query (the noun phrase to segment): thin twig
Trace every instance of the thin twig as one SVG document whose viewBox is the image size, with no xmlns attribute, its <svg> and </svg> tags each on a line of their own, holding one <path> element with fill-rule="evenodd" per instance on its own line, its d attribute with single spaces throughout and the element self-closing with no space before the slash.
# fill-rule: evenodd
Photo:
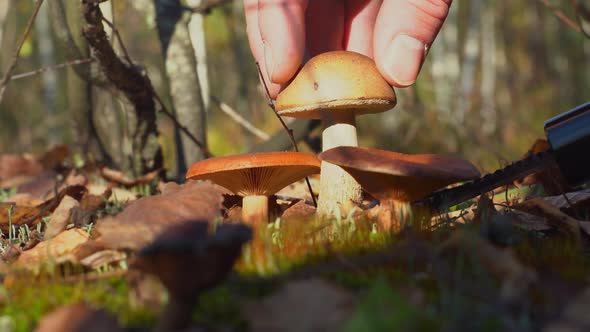
<svg viewBox="0 0 590 332">
<path fill-rule="evenodd" d="M 227 104 L 221 101 L 217 98 L 215 96 L 211 96 L 211 100 L 217 104 L 221 110 L 223 112 L 230 117 L 230 118 L 243 127 L 248 131 L 259 138 L 265 141 L 270 140 L 270 135 L 259 129 L 250 122 L 244 118 L 234 110 Z"/>
<path fill-rule="evenodd" d="M 266 83 L 260 67 L 260 65 L 257 61 L 256 64 L 261 82 L 262 82 L 268 99 L 268 104 L 271 109 L 289 136 L 293 147 L 296 152 L 300 152 L 299 151 L 298 147 L 293 135 L 293 131 L 288 127 L 282 118 L 278 113 L 270 95 L 270 92 Z M 314 205 L 317 209 L 317 202 L 313 193 L 311 185 L 308 177 L 304 177 L 310 194 Z"/>
<path fill-rule="evenodd" d="M 184 126 L 179 122 L 173 114 L 169 111 L 156 91 L 152 90 L 153 96 L 160 106 L 159 112 L 161 112 L 166 115 L 170 119 L 171 119 L 176 127 L 186 134 L 193 143 L 198 146 L 205 156 L 205 157 L 210 158 L 214 157 L 214 156 L 203 143 L 202 143 Z"/>
<path fill-rule="evenodd" d="M 586 31 L 584 28 L 583 22 L 584 18 L 583 19 L 582 11 L 583 11 L 587 14 L 588 14 L 586 10 L 585 12 L 585 7 L 578 2 L 578 0 L 571 0 L 572 5 L 574 9 L 577 22 L 579 27 L 580 27 L 580 31 L 586 38 L 590 38 L 590 32 Z M 590 19 L 590 17 L 587 18 Z"/>
<path fill-rule="evenodd" d="M 59 64 L 51 66 L 40 68 L 36 70 L 28 72 L 13 75 L 10 80 L 16 80 L 36 75 L 47 71 L 59 69 L 66 67 L 71 66 L 82 64 L 90 63 L 95 60 L 91 58 L 85 58 L 87 59 L 82 59 L 69 61 Z"/>
<path fill-rule="evenodd" d="M 105 18 L 101 17 L 102 21 L 108 25 L 110 27 L 114 34 L 120 46 L 124 56 L 126 60 L 129 64 L 133 66 L 133 63 L 119 33 L 118 29 L 115 28 L 114 24 L 113 24 Z"/>
<path fill-rule="evenodd" d="M 585 31 L 584 31 L 580 25 L 579 25 L 566 15 L 563 11 L 552 4 L 547 0 L 540 0 L 542 4 L 552 11 L 555 16 L 564 23 L 577 32 L 586 35 Z"/>
<path fill-rule="evenodd" d="M 23 35 L 20 41 L 16 51 L 13 58 L 12 62 L 0 83 L 0 104 L 2 100 L 6 89 L 7 84 L 10 80 L 11 76 L 17 65 L 19 57 L 20 52 L 29 34 L 33 24 L 39 11 L 42 4 L 43 4 L 43 0 L 37 0 L 33 12 L 28 21 Z"/>
</svg>

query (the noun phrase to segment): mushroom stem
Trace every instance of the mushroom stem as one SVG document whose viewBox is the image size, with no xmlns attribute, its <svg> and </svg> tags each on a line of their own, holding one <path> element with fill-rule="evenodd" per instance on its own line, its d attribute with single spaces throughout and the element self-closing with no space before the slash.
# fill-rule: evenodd
<svg viewBox="0 0 590 332">
<path fill-rule="evenodd" d="M 160 315 L 156 328 L 154 330 L 155 332 L 176 331 L 182 330 L 188 327 L 192 319 L 192 313 L 197 301 L 198 296 L 191 298 L 176 296 L 173 294 L 169 294 L 169 299 Z"/>
<path fill-rule="evenodd" d="M 328 217 L 334 215 L 334 209 L 343 206 L 345 211 L 349 208 L 351 203 L 360 203 L 361 199 L 361 187 L 352 176 L 339 166 L 326 162 L 321 163 L 320 193 L 317 212 L 320 217 Z M 332 112 L 322 111 L 322 120 L 324 127 L 322 135 L 322 150 L 325 151 L 338 146 L 358 146 L 357 135 L 354 112 Z"/>
<path fill-rule="evenodd" d="M 431 219 L 431 213 L 425 209 L 417 209 L 411 206 L 411 202 L 394 199 L 390 199 L 381 201 L 382 209 L 379 219 L 384 231 L 390 231 L 395 233 L 399 233 L 403 229 L 409 226 L 417 231 L 422 229 L 422 224 Z"/>
<path fill-rule="evenodd" d="M 268 222 L 268 197 L 261 195 L 255 195 L 253 196 L 247 196 L 243 197 L 242 208 L 242 217 L 245 222 L 251 225 L 255 225 Z"/>
</svg>

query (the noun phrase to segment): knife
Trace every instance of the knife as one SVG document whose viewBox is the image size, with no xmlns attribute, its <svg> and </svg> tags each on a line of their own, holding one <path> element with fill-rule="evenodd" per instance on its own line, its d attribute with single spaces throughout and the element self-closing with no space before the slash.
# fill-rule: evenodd
<svg viewBox="0 0 590 332">
<path fill-rule="evenodd" d="M 535 172 L 552 167 L 558 167 L 568 184 L 573 187 L 578 187 L 590 181 L 590 101 L 548 120 L 544 124 L 545 135 L 550 146 L 549 150 L 532 155 L 478 179 L 453 188 L 439 190 L 420 200 L 413 202 L 414 206 L 424 206 L 435 211 L 443 211 L 455 205 L 504 185 L 509 184 L 518 179 Z"/>
</svg>

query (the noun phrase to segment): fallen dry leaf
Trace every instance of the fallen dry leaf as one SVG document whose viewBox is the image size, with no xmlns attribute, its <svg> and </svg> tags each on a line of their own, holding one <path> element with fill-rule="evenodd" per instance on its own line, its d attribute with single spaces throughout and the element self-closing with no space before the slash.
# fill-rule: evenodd
<svg viewBox="0 0 590 332">
<path fill-rule="evenodd" d="M 579 206 L 588 204 L 590 201 L 590 189 L 587 189 L 579 191 L 566 193 L 560 195 L 543 197 L 543 200 L 556 207 L 560 209 L 566 209 Z"/>
<path fill-rule="evenodd" d="M 55 146 L 38 158 L 39 163 L 41 163 L 45 169 L 49 170 L 50 169 L 54 169 L 62 165 L 66 158 L 70 155 L 70 151 L 68 145 L 58 145 Z"/>
<path fill-rule="evenodd" d="M 513 208 L 519 210 L 538 216 L 545 217 L 548 223 L 549 223 L 558 230 L 570 236 L 573 240 L 577 242 L 581 241 L 580 234 L 580 227 L 577 220 L 564 213 L 559 209 L 541 198 L 533 198 L 519 204 L 514 205 Z"/>
<path fill-rule="evenodd" d="M 96 252 L 80 260 L 80 264 L 87 267 L 94 269 L 117 262 L 122 261 L 128 257 L 125 253 L 115 250 L 111 250 L 107 249 L 109 250 L 104 250 Z M 76 257 L 78 254 L 76 252 Z"/>
<path fill-rule="evenodd" d="M 58 308 L 44 316 L 40 321 L 36 331 L 37 332 L 102 332 L 106 331 L 113 332 L 123 331 L 120 327 L 116 318 L 103 309 L 96 309 L 84 303 L 75 303 Z"/>
<path fill-rule="evenodd" d="M 123 172 L 106 167 L 101 169 L 101 175 L 107 180 L 125 186 L 130 187 L 138 185 L 151 183 L 162 171 L 161 169 L 155 170 L 141 176 L 135 178 L 131 178 L 124 174 Z"/>
<path fill-rule="evenodd" d="M 242 304 L 242 312 L 249 323 L 252 331 L 262 332 L 279 331 L 291 332 L 308 331 L 341 331 L 354 310 L 357 300 L 357 296 L 349 291 L 331 284 L 320 279 L 307 280 L 290 282 L 277 292 L 261 301 L 247 301 Z"/>
<path fill-rule="evenodd" d="M 520 297 L 526 293 L 533 282 L 537 281 L 537 275 L 533 270 L 521 264 L 510 248 L 500 248 L 491 244 L 489 241 L 479 236 L 462 231 L 457 231 L 452 234 L 450 238 L 443 243 L 439 249 L 440 255 L 449 255 L 456 256 L 456 249 L 468 255 L 473 255 L 475 261 L 479 262 L 491 275 L 501 281 L 500 297 L 505 300 L 509 301 Z"/>
<path fill-rule="evenodd" d="M 42 214 L 42 210 L 36 207 L 26 206 L 18 206 L 14 204 L 10 203 L 0 203 L 0 229 L 4 234 L 8 234 L 9 229 L 11 225 L 18 227 L 22 225 L 28 224 L 33 221 L 39 218 Z"/>
<path fill-rule="evenodd" d="M 70 221 L 71 214 L 71 210 L 75 207 L 79 206 L 79 202 L 70 196 L 66 195 L 61 201 L 58 206 L 54 211 L 51 216 L 50 222 L 47 225 L 44 235 L 45 240 L 51 239 L 66 229 L 67 226 Z"/>
<path fill-rule="evenodd" d="M 36 198 L 31 195 L 27 193 L 16 193 L 6 199 L 6 202 L 13 203 L 19 206 L 35 206 L 39 205 L 43 203 L 43 200 Z"/>
<path fill-rule="evenodd" d="M 293 220 L 306 220 L 311 218 L 315 215 L 316 209 L 314 206 L 307 204 L 303 199 L 288 208 L 284 211 L 281 217 L 284 221 Z"/>
<path fill-rule="evenodd" d="M 137 250 L 152 242 L 155 237 L 171 226 L 197 220 L 211 221 L 221 217 L 222 203 L 223 199 L 221 187 L 208 182 L 190 181 L 181 186 L 172 186 L 162 194 L 143 198 L 130 202 L 122 212 L 113 217 L 109 216 L 97 220 L 95 229 L 99 236 L 97 240 L 104 248 L 115 249 L 126 249 Z"/>
<path fill-rule="evenodd" d="M 55 237 L 49 240 L 43 241 L 38 244 L 33 248 L 23 252 L 15 263 L 16 268 L 32 268 L 48 261 L 59 264 L 68 261 L 74 261 L 72 254 L 73 254 L 77 247 L 88 240 L 88 233 L 80 229 L 73 229 L 67 230 L 59 234 Z"/>
<path fill-rule="evenodd" d="M 0 182 L 0 187 L 11 188 L 16 188 L 18 193 L 28 193 L 35 197 L 43 199 L 47 195 L 54 191 L 56 186 L 56 178 L 57 174 L 53 171 L 44 171 L 36 176 L 22 176 L 16 177 Z"/>
<path fill-rule="evenodd" d="M 34 176 L 38 175 L 43 171 L 43 167 L 41 163 L 33 156 L 29 154 L 20 155 L 12 154 L 7 154 L 3 155 L 0 155 L 0 181 L 4 181 L 8 179 L 12 178 L 16 176 Z"/>
</svg>

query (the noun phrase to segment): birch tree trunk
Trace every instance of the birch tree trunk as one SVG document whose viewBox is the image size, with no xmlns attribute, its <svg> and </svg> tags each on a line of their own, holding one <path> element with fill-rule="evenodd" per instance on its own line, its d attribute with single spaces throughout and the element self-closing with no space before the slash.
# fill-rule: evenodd
<svg viewBox="0 0 590 332">
<path fill-rule="evenodd" d="M 47 119 L 46 127 L 47 131 L 47 142 L 49 146 L 57 144 L 60 140 L 58 129 L 56 127 L 58 122 L 56 109 L 57 89 L 57 76 L 55 71 L 51 70 L 42 73 L 41 75 L 43 96 L 42 97 L 43 101 L 42 105 L 46 113 L 45 119 Z M 35 21 L 35 32 L 37 36 L 36 40 L 39 52 L 39 62 L 42 68 L 55 64 L 55 52 L 54 45 L 51 38 L 50 22 L 49 11 L 47 5 L 42 5 Z"/>
<path fill-rule="evenodd" d="M 5 25 L 7 20 L 7 16 L 12 5 L 13 0 L 2 0 L 4 1 L 0 1 L 0 47 L 2 46 L 4 34 L 5 34 Z"/>
<path fill-rule="evenodd" d="M 173 106 L 176 116 L 180 123 L 186 127 L 202 144 L 206 145 L 206 115 L 205 106 L 202 96 L 202 89 L 197 75 L 195 58 L 188 25 L 190 16 L 182 10 L 180 0 L 155 0 L 156 22 L 161 43 Z M 195 162 L 204 158 L 202 151 L 185 135 L 176 130 L 177 156 L 177 178 L 183 178 L 188 166 Z"/>
<path fill-rule="evenodd" d="M 204 27 L 204 16 L 202 13 L 194 12 L 190 15 L 190 20 L 188 25 L 189 29 L 190 38 L 193 48 L 196 64 L 196 69 L 201 91 L 201 97 L 203 100 L 204 109 L 205 113 L 208 113 L 210 102 L 210 87 L 207 66 L 207 58 L 206 37 Z M 204 1 L 200 0 L 186 0 L 188 6 L 193 7 L 199 6 Z"/>
</svg>

